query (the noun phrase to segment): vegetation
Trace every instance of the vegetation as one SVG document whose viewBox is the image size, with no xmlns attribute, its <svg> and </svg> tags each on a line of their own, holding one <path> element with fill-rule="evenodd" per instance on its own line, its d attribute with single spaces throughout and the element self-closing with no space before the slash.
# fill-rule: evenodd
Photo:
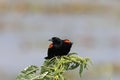
<svg viewBox="0 0 120 80">
<path fill-rule="evenodd" d="M 66 80 L 63 75 L 63 73 L 69 70 L 73 70 L 79 67 L 79 71 L 80 77 L 84 69 L 87 69 L 88 63 L 89 62 L 91 62 L 89 58 L 83 58 L 73 54 L 77 54 L 75 53 L 70 53 L 70 54 L 65 56 L 59 57 L 55 57 L 51 59 L 45 60 L 43 65 L 40 67 L 33 65 L 32 65 L 28 67 L 22 71 L 21 72 L 17 77 L 16 80 Z"/>
</svg>

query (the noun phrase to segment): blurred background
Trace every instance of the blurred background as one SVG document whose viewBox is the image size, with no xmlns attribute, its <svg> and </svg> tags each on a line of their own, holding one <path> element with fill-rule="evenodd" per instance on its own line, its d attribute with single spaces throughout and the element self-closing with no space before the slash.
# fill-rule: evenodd
<svg viewBox="0 0 120 80">
<path fill-rule="evenodd" d="M 0 80 L 15 80 L 14 78 L 19 74 L 21 70 L 30 65 L 35 65 L 40 66 L 42 65 L 44 61 L 44 57 L 47 56 L 47 51 L 49 43 L 51 43 L 47 40 L 54 36 L 55 36 L 59 37 L 63 39 L 69 39 L 73 42 L 74 42 L 71 52 L 74 52 L 79 53 L 80 56 L 85 57 L 90 57 L 94 64 L 90 66 L 88 70 L 85 70 L 82 77 L 80 78 L 77 71 L 70 71 L 70 72 L 65 74 L 65 75 L 68 79 L 69 80 L 120 80 L 120 1 L 118 0 L 0 0 Z"/>
</svg>

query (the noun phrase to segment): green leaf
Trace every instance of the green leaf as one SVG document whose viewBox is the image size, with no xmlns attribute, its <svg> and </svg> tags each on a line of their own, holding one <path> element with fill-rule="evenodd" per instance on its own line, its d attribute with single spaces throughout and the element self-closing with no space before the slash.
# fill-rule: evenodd
<svg viewBox="0 0 120 80">
<path fill-rule="evenodd" d="M 73 63 L 69 66 L 69 70 L 72 70 L 77 68 L 78 66 L 79 68 L 79 63 Z"/>
<path fill-rule="evenodd" d="M 80 64 L 80 71 L 79 69 L 80 78 L 82 76 L 83 68 L 84 70 L 83 64 Z"/>
<path fill-rule="evenodd" d="M 40 67 L 38 67 L 34 65 L 29 66 L 25 69 L 22 71 L 21 72 L 17 77 L 16 80 L 67 80 L 63 77 L 63 73 L 69 70 L 73 70 L 79 67 L 80 68 L 79 71 L 80 77 L 82 74 L 83 70 L 87 68 L 88 64 L 89 61 L 90 63 L 90 59 L 88 58 L 83 58 L 79 56 L 75 55 L 77 53 L 70 53 L 69 55 L 58 57 L 53 57 L 55 58 L 45 60 L 42 66 Z"/>
<path fill-rule="evenodd" d="M 37 71 L 39 68 L 39 67 L 32 65 L 30 66 L 29 66 L 22 71 L 21 72 L 17 77 L 16 80 L 28 80 L 29 78 L 29 80 L 33 78 L 37 75 Z"/>
</svg>

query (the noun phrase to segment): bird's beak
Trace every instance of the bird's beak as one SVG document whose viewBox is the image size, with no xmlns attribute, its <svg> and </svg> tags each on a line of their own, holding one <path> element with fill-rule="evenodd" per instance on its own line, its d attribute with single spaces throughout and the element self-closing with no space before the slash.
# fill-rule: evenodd
<svg viewBox="0 0 120 80">
<path fill-rule="evenodd" d="M 52 39 L 47 40 L 50 41 L 52 41 Z"/>
</svg>

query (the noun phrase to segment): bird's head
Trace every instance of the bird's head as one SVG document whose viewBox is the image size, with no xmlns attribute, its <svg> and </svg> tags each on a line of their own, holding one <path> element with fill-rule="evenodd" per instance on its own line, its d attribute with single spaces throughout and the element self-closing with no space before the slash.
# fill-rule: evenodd
<svg viewBox="0 0 120 80">
<path fill-rule="evenodd" d="M 49 39 L 49 41 L 53 41 L 52 42 L 55 47 L 60 47 L 62 44 L 62 40 L 60 38 L 56 37 L 51 37 L 53 38 Z"/>
</svg>

